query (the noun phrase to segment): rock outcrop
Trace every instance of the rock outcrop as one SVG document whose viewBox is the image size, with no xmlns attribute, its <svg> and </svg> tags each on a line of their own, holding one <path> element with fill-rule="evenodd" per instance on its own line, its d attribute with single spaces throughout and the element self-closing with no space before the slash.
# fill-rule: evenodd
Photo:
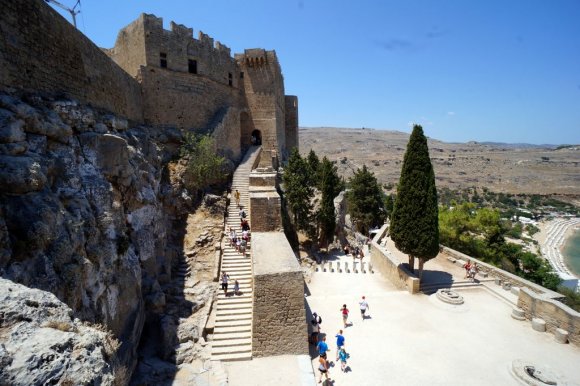
<svg viewBox="0 0 580 386">
<path fill-rule="evenodd" d="M 128 372 L 116 361 L 116 353 L 119 343 L 110 333 L 97 326 L 93 326 L 73 318 L 73 311 L 52 294 L 44 291 L 28 288 L 5 279 L 0 278 L 0 302 L 1 306 L 0 319 L 0 384 L 17 386 L 40 385 L 111 385 L 126 383 Z"/>
<path fill-rule="evenodd" d="M 161 286 L 171 280 L 172 265 L 181 254 L 183 233 L 179 230 L 191 199 L 177 178 L 170 178 L 168 163 L 177 154 L 180 138 L 178 131 L 140 126 L 135 127 L 126 120 L 68 100 L 58 100 L 37 95 L 22 97 L 0 92 L 0 276 L 18 283 L 52 293 L 71 308 L 73 315 L 83 321 L 101 323 L 109 328 L 120 341 L 119 358 L 131 371 L 136 359 L 135 354 L 149 306 L 152 313 L 165 306 Z M 46 329 L 39 329 L 37 333 L 47 334 Z M 5 304 L 0 304 L 0 313 L 4 312 Z M 46 337 L 56 337 L 54 331 Z"/>
</svg>

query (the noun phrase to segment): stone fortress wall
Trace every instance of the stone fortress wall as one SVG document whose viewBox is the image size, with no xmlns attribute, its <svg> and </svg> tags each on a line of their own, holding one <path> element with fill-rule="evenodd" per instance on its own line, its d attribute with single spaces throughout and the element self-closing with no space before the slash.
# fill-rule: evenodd
<svg viewBox="0 0 580 386">
<path fill-rule="evenodd" d="M 250 49 L 232 58 L 229 48 L 200 31 L 196 40 L 192 28 L 170 22 L 170 30 L 163 30 L 163 19 L 143 13 L 138 19 L 120 31 L 114 48 L 106 52 L 126 71 L 139 79 L 143 90 L 144 121 L 152 125 L 167 125 L 204 132 L 213 132 L 220 150 L 236 160 L 251 144 L 251 137 L 255 130 L 259 130 L 264 150 L 286 158 L 286 133 L 297 132 L 297 127 L 287 127 L 283 79 L 280 66 L 275 52 L 262 49 Z M 293 96 L 295 103 L 288 124 L 297 124 L 297 98 Z M 295 138 L 292 143 L 298 144 Z"/>
<path fill-rule="evenodd" d="M 52 94 L 82 101 L 138 122 L 143 121 L 143 105 L 140 85 L 137 80 L 112 61 L 106 54 L 41 0 L 19 1 L 1 0 L 0 8 L 0 85 L 19 90 Z"/>
<path fill-rule="evenodd" d="M 194 39 L 193 29 L 171 22 L 169 30 L 163 29 L 163 20 L 153 15 L 143 14 L 120 31 L 112 49 L 100 49 L 41 0 L 23 2 L 2 1 L 1 32 L 5 38 L 0 40 L 0 84 L 11 88 L 66 96 L 125 117 L 136 122 L 212 134 L 216 138 L 217 150 L 234 160 L 240 159 L 242 154 L 251 144 L 252 133 L 260 136 L 264 151 L 285 160 L 289 152 L 287 144 L 298 145 L 297 97 L 289 97 L 291 102 L 287 103 L 284 93 L 283 77 L 276 53 L 262 49 L 249 49 L 232 57 L 229 48 L 200 31 Z"/>
</svg>

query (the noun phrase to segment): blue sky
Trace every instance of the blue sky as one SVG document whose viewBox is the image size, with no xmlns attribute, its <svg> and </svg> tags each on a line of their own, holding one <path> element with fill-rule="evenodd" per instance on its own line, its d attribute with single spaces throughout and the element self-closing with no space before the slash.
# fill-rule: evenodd
<svg viewBox="0 0 580 386">
<path fill-rule="evenodd" d="M 166 28 L 171 20 L 193 28 L 195 37 L 199 29 L 231 48 L 233 53 L 256 47 L 276 50 L 282 66 L 287 94 L 299 95 L 300 126 L 361 127 L 410 131 L 410 123 L 421 123 L 428 136 L 449 142 L 482 141 L 544 143 L 580 143 L 580 0 L 467 1 L 463 0 L 387 1 L 296 0 L 290 1 L 219 0 L 141 1 L 84 0 L 78 18 L 79 29 L 101 47 L 113 47 L 118 30 L 145 12 L 163 17 Z M 76 0 L 59 0 L 73 6 Z"/>
</svg>

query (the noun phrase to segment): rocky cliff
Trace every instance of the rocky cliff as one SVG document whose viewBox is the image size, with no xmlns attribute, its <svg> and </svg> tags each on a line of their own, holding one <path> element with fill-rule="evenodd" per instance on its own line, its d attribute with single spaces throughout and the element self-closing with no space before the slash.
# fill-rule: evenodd
<svg viewBox="0 0 580 386">
<path fill-rule="evenodd" d="M 120 385 L 127 381 L 128 374 L 125 367 L 119 364 L 115 354 L 119 343 L 110 333 L 98 327 L 88 325 L 72 317 L 73 311 L 52 294 L 41 290 L 31 289 L 4 279 L 0 278 L 0 302 L 2 309 L 0 316 L 0 384 L 5 385 L 102 385 Z"/>
<path fill-rule="evenodd" d="M 164 307 L 165 299 L 160 287 L 171 279 L 171 268 L 182 251 L 182 219 L 191 200 L 179 182 L 171 179 L 167 164 L 177 154 L 180 132 L 133 125 L 126 120 L 72 101 L 34 95 L 18 96 L 8 93 L 0 93 L 0 276 L 11 281 L 52 293 L 71 308 L 74 316 L 85 322 L 103 323 L 120 340 L 119 359 L 131 370 L 135 364 L 135 355 L 147 312 Z"/>
</svg>

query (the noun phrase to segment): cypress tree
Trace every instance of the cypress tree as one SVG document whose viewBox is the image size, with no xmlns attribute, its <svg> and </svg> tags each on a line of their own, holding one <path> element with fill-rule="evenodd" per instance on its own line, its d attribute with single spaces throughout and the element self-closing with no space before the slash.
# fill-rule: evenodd
<svg viewBox="0 0 580 386">
<path fill-rule="evenodd" d="M 436 256 L 439 251 L 438 207 L 434 171 L 430 160 L 427 140 L 420 125 L 414 125 L 405 154 L 398 189 L 391 220 L 391 227 L 390 234 L 397 248 L 408 255 L 410 268 L 414 271 L 414 260 L 416 256 L 419 260 L 419 277 L 421 277 L 424 262 Z"/>
<path fill-rule="evenodd" d="M 309 153 L 307 158 L 307 162 L 309 169 L 309 173 L 310 185 L 314 187 L 320 187 L 320 180 L 318 177 L 320 165 L 320 160 L 312 148 Z"/>
<path fill-rule="evenodd" d="M 284 171 L 283 177 L 284 187 L 284 192 L 290 211 L 292 212 L 294 224 L 298 230 L 302 230 L 310 234 L 312 233 L 312 215 L 311 217 L 312 205 L 311 200 L 314 194 L 314 190 L 310 183 L 309 168 L 307 161 L 301 157 L 296 147 L 292 149 L 287 166 Z"/>
<path fill-rule="evenodd" d="M 381 189 L 374 174 L 367 169 L 365 164 L 362 169 L 357 169 L 352 178 L 349 179 L 350 187 L 347 196 L 349 212 L 356 225 L 357 230 L 366 235 L 371 228 L 382 224 L 386 218 L 386 214 Z"/>
<path fill-rule="evenodd" d="M 319 238 L 321 244 L 326 245 L 333 240 L 336 223 L 334 207 L 334 199 L 340 192 L 343 188 L 344 184 L 338 175 L 337 168 L 325 156 L 319 166 L 319 171 L 321 198 L 320 207 L 317 213 L 317 220 L 320 231 Z"/>
</svg>

